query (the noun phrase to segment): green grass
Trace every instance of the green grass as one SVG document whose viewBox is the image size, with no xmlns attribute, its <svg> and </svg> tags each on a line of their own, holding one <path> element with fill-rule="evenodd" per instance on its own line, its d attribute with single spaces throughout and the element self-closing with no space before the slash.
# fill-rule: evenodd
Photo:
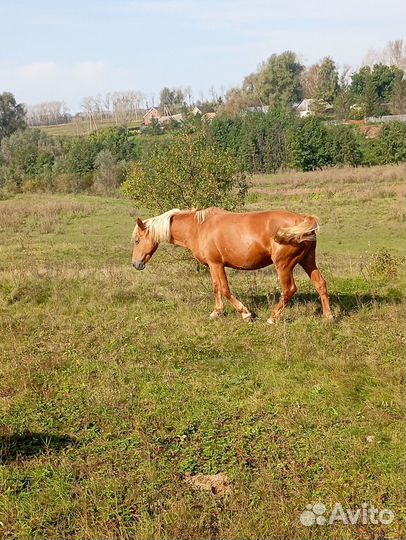
<svg viewBox="0 0 406 540">
<path fill-rule="evenodd" d="M 38 127 L 49 135 L 56 136 L 74 136 L 87 135 L 93 131 L 95 131 L 94 125 L 89 125 L 89 121 L 85 120 L 78 120 L 67 123 L 47 126 L 46 125 Z M 116 125 L 114 118 L 97 120 L 97 129 L 100 129 L 110 127 L 115 127 Z M 140 126 L 142 120 L 130 122 L 128 127 L 132 128 Z"/>
<path fill-rule="evenodd" d="M 208 319 L 213 305 L 208 272 L 197 268 L 181 249 L 162 245 L 144 272 L 132 272 L 130 237 L 134 221 L 132 204 L 122 199 L 55 195 L 22 195 L 0 202 L 0 459 L 0 537 L 6 539 L 182 539 L 399 538 L 404 536 L 404 323 L 404 213 L 402 169 L 389 166 L 380 174 L 378 169 L 346 170 L 358 178 L 337 178 L 338 172 L 258 177 L 249 198 L 249 208 L 289 208 L 319 215 L 323 225 L 318 245 L 319 262 L 329 284 L 336 323 L 322 321 L 319 300 L 301 269 L 297 273 L 299 292 L 279 324 L 272 328 L 265 324 L 280 289 L 273 268 L 251 273 L 230 271 L 231 288 L 259 315 L 256 323 L 246 325 L 229 307 L 224 318 L 214 322 Z M 337 501 L 354 510 L 364 502 L 396 513 L 393 525 L 320 526 L 304 527 L 298 518 L 308 503 L 323 502 L 329 511 Z M 232 482 L 232 493 L 223 497 L 195 489 L 185 482 L 185 474 L 210 474 L 224 472 Z"/>
</svg>

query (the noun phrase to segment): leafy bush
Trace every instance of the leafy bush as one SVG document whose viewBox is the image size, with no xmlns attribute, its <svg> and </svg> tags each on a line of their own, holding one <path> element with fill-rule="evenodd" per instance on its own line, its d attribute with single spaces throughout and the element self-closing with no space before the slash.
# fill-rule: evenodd
<svg viewBox="0 0 406 540">
<path fill-rule="evenodd" d="M 60 145 L 54 140 L 43 132 L 37 129 L 28 129 L 14 132 L 11 136 L 2 140 L 0 151 L 0 161 L 2 165 L 0 173 L 0 185 L 4 185 L 8 183 L 14 183 L 17 188 L 26 180 L 37 177 L 41 175 L 48 176 L 53 166 L 56 157 L 60 151 Z"/>
<path fill-rule="evenodd" d="M 67 170 L 79 176 L 83 176 L 91 172 L 95 169 L 95 163 L 96 157 L 102 148 L 102 144 L 88 137 L 89 138 L 75 138 L 70 141 L 68 145 L 67 160 Z"/>
<path fill-rule="evenodd" d="M 361 148 L 353 129 L 351 127 L 344 125 L 330 127 L 328 131 L 329 144 L 331 159 L 334 164 L 342 164 L 354 166 L 359 165 L 361 162 L 362 157 Z"/>
<path fill-rule="evenodd" d="M 378 148 L 379 158 L 379 162 L 382 164 L 396 163 L 405 161 L 406 157 L 406 127 L 404 123 L 400 122 L 392 122 L 383 126 L 379 139 L 379 144 Z"/>
<path fill-rule="evenodd" d="M 93 132 L 88 138 L 89 142 L 100 152 L 102 150 L 107 150 L 119 161 L 125 160 L 128 161 L 134 161 L 140 158 L 141 152 L 141 144 L 140 140 L 132 135 L 124 128 L 111 127 Z"/>
<path fill-rule="evenodd" d="M 308 171 L 324 167 L 334 163 L 331 151 L 327 128 L 321 120 L 315 117 L 309 117 L 298 120 L 291 134 L 290 143 L 292 157 L 291 162 L 291 167 L 304 171 Z"/>
<path fill-rule="evenodd" d="M 112 194 L 120 185 L 124 178 L 125 167 L 126 165 L 124 160 L 118 161 L 115 155 L 108 149 L 103 149 L 97 156 L 95 162 L 96 169 L 94 173 L 93 186 L 96 193 L 105 194 Z"/>
<path fill-rule="evenodd" d="M 191 133 L 186 130 L 177 133 L 165 146 L 157 145 L 140 161 L 134 164 L 123 186 L 124 193 L 129 197 L 135 200 L 138 205 L 148 208 L 152 212 L 161 212 L 174 207 L 193 208 L 200 208 L 214 206 L 221 206 L 227 208 L 237 208 L 243 201 L 249 185 L 242 171 L 240 162 L 228 151 L 220 149 L 217 145 L 211 144 L 204 129 Z"/>
<path fill-rule="evenodd" d="M 28 129 L 15 132 L 9 137 L 3 139 L 0 148 L 0 186 L 8 190 L 39 191 L 60 190 L 64 192 L 76 192 L 88 189 L 92 186 L 94 179 L 97 183 L 96 191 L 101 192 L 109 191 L 121 183 L 126 161 L 139 159 L 141 152 L 140 140 L 122 128 L 108 128 L 96 132 L 87 137 L 63 138 L 54 138 L 38 129 Z"/>
</svg>

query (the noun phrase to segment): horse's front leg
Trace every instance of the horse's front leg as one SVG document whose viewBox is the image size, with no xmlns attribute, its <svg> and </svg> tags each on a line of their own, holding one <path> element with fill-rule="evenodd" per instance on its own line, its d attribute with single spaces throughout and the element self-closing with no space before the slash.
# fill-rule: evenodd
<svg viewBox="0 0 406 540">
<path fill-rule="evenodd" d="M 210 265 L 210 269 L 212 277 L 214 293 L 216 300 L 216 307 L 211 316 L 211 318 L 217 318 L 217 302 L 221 307 L 220 315 L 223 308 L 223 305 L 221 297 L 224 296 L 241 315 L 244 320 L 250 320 L 252 316 L 251 312 L 234 296 L 232 294 L 230 290 L 226 273 L 223 264 L 218 264 L 214 265 Z"/>
<path fill-rule="evenodd" d="M 210 318 L 214 320 L 220 317 L 222 314 L 224 306 L 222 299 L 221 288 L 221 284 L 217 274 L 214 268 L 210 266 L 210 270 L 212 281 L 213 290 L 215 302 L 215 307 L 213 311 L 210 315 Z"/>
</svg>

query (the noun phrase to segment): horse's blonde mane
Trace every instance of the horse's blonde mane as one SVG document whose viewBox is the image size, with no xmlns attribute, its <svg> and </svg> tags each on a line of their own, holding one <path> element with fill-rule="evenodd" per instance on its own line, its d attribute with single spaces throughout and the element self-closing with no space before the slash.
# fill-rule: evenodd
<svg viewBox="0 0 406 540">
<path fill-rule="evenodd" d="M 170 238 L 170 225 L 172 216 L 181 213 L 185 213 L 186 211 L 175 208 L 168 211 L 158 216 L 150 218 L 143 221 L 154 242 L 158 243 L 163 242 L 169 242 Z M 138 224 L 136 224 L 132 234 L 132 240 L 134 241 L 137 235 L 139 229 Z"/>
<path fill-rule="evenodd" d="M 174 208 L 160 215 L 144 220 L 143 221 L 154 242 L 158 243 L 163 242 L 169 242 L 171 234 L 171 219 L 173 216 L 178 214 L 195 213 L 195 218 L 198 224 L 204 223 L 208 216 L 216 208 L 209 208 L 198 210 L 183 210 L 176 208 Z M 132 234 L 132 241 L 134 242 L 138 233 L 138 224 L 136 224 Z"/>
<path fill-rule="evenodd" d="M 196 210 L 195 213 L 195 217 L 197 221 L 199 224 L 204 222 L 207 218 L 209 214 L 213 209 L 214 208 L 205 208 L 207 209 Z"/>
</svg>

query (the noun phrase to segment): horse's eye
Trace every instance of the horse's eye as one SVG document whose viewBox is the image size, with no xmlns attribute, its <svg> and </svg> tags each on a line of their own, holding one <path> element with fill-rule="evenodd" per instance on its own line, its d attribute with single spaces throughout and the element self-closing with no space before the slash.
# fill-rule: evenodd
<svg viewBox="0 0 406 540">
<path fill-rule="evenodd" d="M 137 241 L 136 239 L 134 243 L 137 245 L 141 242 L 137 239 Z"/>
</svg>

